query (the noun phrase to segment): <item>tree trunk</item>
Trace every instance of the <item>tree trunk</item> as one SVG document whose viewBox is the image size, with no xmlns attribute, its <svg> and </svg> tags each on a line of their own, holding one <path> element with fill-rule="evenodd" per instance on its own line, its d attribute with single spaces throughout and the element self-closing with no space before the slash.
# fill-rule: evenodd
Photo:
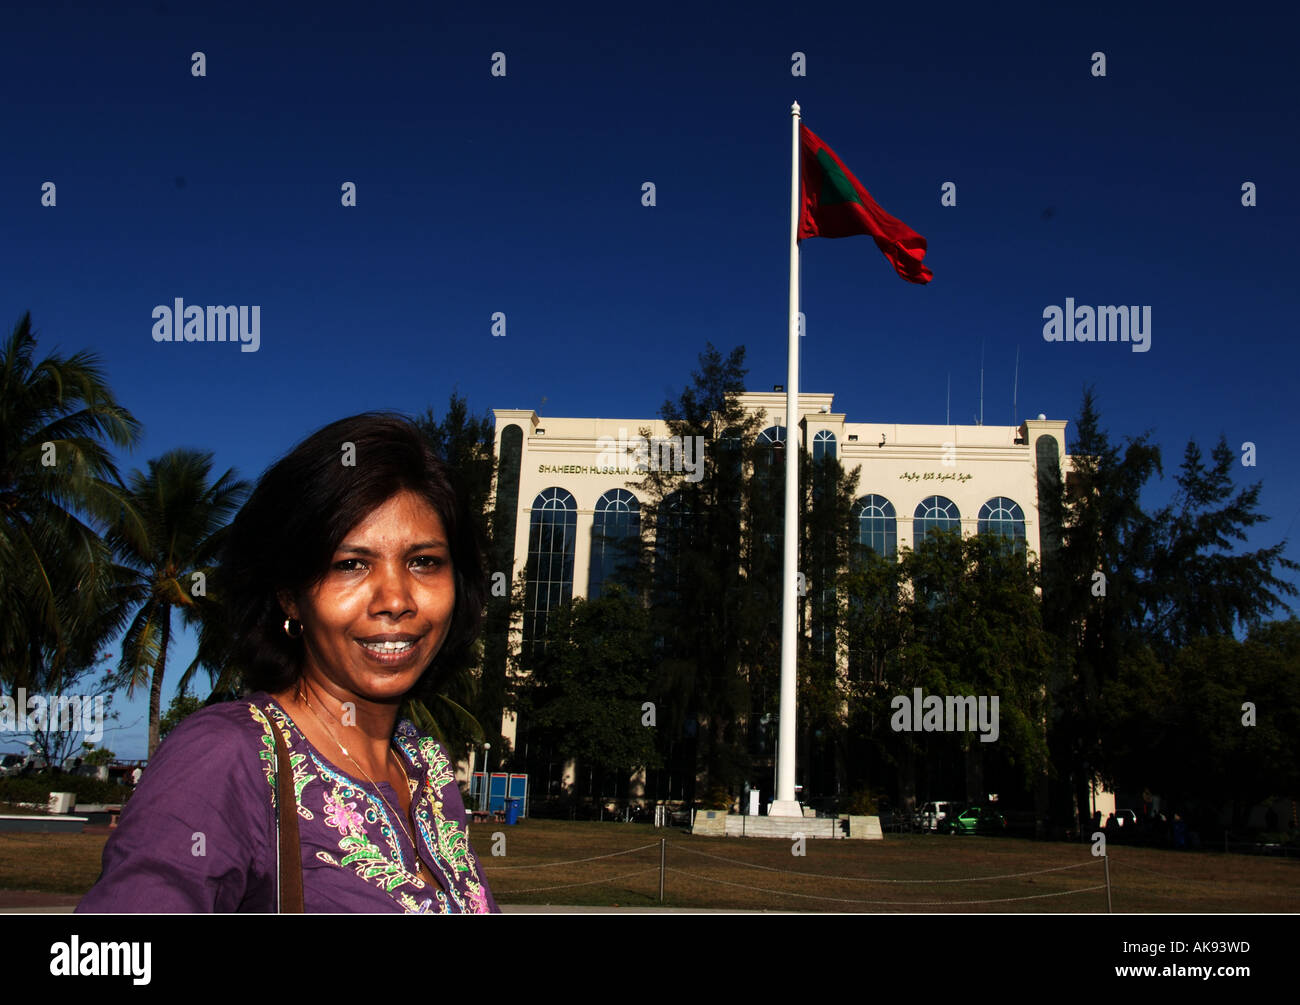
<svg viewBox="0 0 1300 1005">
<path fill-rule="evenodd" d="M 900 801 L 903 807 L 909 812 L 914 811 L 916 806 L 916 756 L 914 747 L 909 739 L 905 739 L 900 778 Z"/>
<path fill-rule="evenodd" d="M 149 728 L 147 757 L 151 759 L 160 741 L 160 708 L 162 684 L 165 671 L 167 651 L 169 643 L 171 610 L 169 604 L 163 604 L 162 608 L 161 623 L 161 636 L 158 655 L 153 674 L 150 693 Z"/>
<path fill-rule="evenodd" d="M 1050 778 L 1048 770 L 1045 766 L 1038 776 L 1034 788 L 1035 825 L 1035 837 L 1040 839 L 1047 838 L 1051 812 L 1050 807 Z"/>
<path fill-rule="evenodd" d="M 965 752 L 966 780 L 966 801 L 972 805 L 979 802 L 983 802 L 985 796 L 983 774 L 983 758 L 978 739 L 969 745 Z"/>
<path fill-rule="evenodd" d="M 1077 763 L 1071 777 L 1074 784 L 1073 817 L 1070 823 L 1075 835 L 1083 835 L 1085 822 L 1091 820 L 1090 793 L 1092 778 L 1091 766 L 1086 762 Z"/>
</svg>

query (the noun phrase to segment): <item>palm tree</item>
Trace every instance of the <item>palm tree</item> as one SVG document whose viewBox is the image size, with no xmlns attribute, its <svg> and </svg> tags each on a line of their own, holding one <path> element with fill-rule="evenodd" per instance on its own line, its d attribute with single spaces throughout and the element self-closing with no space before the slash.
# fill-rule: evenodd
<svg viewBox="0 0 1300 1005">
<path fill-rule="evenodd" d="M 103 642 L 117 633 L 125 622 L 121 576 L 100 536 L 85 520 L 131 528 L 137 525 L 106 442 L 129 448 L 139 439 L 139 422 L 114 399 L 96 355 L 83 351 L 66 358 L 53 353 L 34 363 L 35 340 L 29 313 L 25 313 L 0 351 L 0 683 L 15 688 L 55 689 L 68 672 L 90 664 Z"/>
<path fill-rule="evenodd" d="M 198 642 L 195 657 L 183 673 L 178 684 L 178 692 L 188 692 L 199 669 L 207 670 L 210 691 L 205 704 L 234 699 L 244 692 L 244 668 L 237 658 L 237 647 L 227 612 L 220 604 L 224 594 L 224 569 L 218 565 L 207 579 L 208 596 L 195 598 L 196 606 L 189 618 L 198 620 Z"/>
<path fill-rule="evenodd" d="M 140 518 L 139 523 L 114 525 L 107 538 L 125 565 L 134 571 L 133 597 L 138 607 L 123 639 L 118 674 L 129 693 L 146 682 L 150 684 L 149 757 L 159 744 L 161 690 L 171 638 L 173 610 L 179 610 L 188 625 L 213 617 L 214 608 L 207 593 L 207 580 L 215 574 L 215 565 L 230 522 L 250 489 L 248 482 L 237 480 L 232 468 L 211 483 L 212 453 L 177 448 L 149 462 L 147 474 L 135 470 L 130 477 L 130 499 Z"/>
</svg>

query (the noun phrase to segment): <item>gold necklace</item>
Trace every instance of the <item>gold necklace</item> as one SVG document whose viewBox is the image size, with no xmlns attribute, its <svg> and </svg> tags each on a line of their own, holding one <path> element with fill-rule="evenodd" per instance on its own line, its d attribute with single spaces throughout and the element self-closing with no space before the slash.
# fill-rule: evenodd
<svg viewBox="0 0 1300 1005">
<path fill-rule="evenodd" d="M 376 790 L 383 802 L 387 805 L 410 842 L 417 867 L 417 874 L 431 886 L 437 885 L 420 856 L 418 846 L 402 821 L 402 816 L 384 796 L 378 785 L 365 771 L 338 739 L 328 725 L 319 715 L 307 700 L 304 687 L 298 694 L 304 705 L 318 721 L 338 746 L 341 751 L 357 768 Z M 410 791 L 410 779 L 404 765 L 398 760 L 399 767 L 406 779 L 408 791 Z M 388 754 L 392 754 L 391 744 L 388 748 Z M 414 800 L 414 793 L 409 797 Z"/>
</svg>

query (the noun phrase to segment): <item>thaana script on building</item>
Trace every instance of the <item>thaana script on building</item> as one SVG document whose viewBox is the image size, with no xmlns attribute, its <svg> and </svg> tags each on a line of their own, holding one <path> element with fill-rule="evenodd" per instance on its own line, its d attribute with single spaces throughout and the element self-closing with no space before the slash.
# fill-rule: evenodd
<svg viewBox="0 0 1300 1005">
<path fill-rule="evenodd" d="M 924 480 L 945 481 L 951 480 L 963 483 L 973 478 L 973 474 L 962 472 L 905 472 L 899 475 L 901 480 L 916 481 Z"/>
</svg>

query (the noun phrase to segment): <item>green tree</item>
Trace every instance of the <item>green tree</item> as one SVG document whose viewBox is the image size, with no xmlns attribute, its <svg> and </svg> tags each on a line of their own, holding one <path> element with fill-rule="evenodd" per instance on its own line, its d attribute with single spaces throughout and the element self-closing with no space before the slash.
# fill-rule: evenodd
<svg viewBox="0 0 1300 1005">
<path fill-rule="evenodd" d="M 530 718 L 535 734 L 563 757 L 626 772 L 642 767 L 657 767 L 660 761 L 656 748 L 654 729 L 644 723 L 644 703 L 655 699 L 649 656 L 652 642 L 649 615 L 639 598 L 611 584 L 598 600 L 577 599 L 552 611 L 547 622 L 547 646 L 533 662 L 519 708 Z"/>
<path fill-rule="evenodd" d="M 841 601 L 842 577 L 849 571 L 857 544 L 857 529 L 853 511 L 861 468 L 846 471 L 833 450 L 824 450 L 819 458 L 806 449 L 800 452 L 799 486 L 802 497 L 799 568 L 804 574 L 797 624 L 799 658 L 797 699 L 802 741 L 797 760 L 805 796 L 840 794 L 846 784 L 850 678 L 839 627 L 848 606 Z"/>
<path fill-rule="evenodd" d="M 212 453 L 177 448 L 149 462 L 147 474 L 136 470 L 130 477 L 131 502 L 141 524 L 117 523 L 108 534 L 108 540 L 125 565 L 134 571 L 133 594 L 135 614 L 123 638 L 118 681 L 131 691 L 148 682 L 150 689 L 148 756 L 152 756 L 159 742 L 161 692 L 172 635 L 172 614 L 178 610 L 187 625 L 218 617 L 219 611 L 207 595 L 207 584 L 216 572 L 215 564 L 230 522 L 249 490 L 248 483 L 236 479 L 233 468 L 211 481 Z"/>
<path fill-rule="evenodd" d="M 139 422 L 114 398 L 96 355 L 82 351 L 66 357 L 55 353 L 35 361 L 36 340 L 29 312 L 20 319 L 0 354 L 0 685 L 31 690 L 58 690 L 60 677 L 90 667 L 106 641 L 120 630 L 127 614 L 123 604 L 122 577 L 96 527 L 118 519 L 128 526 L 135 518 L 110 453 L 110 446 L 131 447 L 139 437 Z"/>
<path fill-rule="evenodd" d="M 906 805 L 914 794 L 917 760 L 956 752 L 965 766 L 967 799 L 976 800 L 988 793 L 984 780 L 987 761 L 1001 763 L 1003 777 L 1012 779 L 1028 790 L 1046 765 L 1047 753 L 1042 724 L 1044 712 L 1043 688 L 1052 653 L 1051 639 L 1042 624 L 1037 594 L 1037 570 L 1033 558 L 995 534 L 966 535 L 933 530 L 915 549 L 904 549 L 897 574 L 906 588 L 898 591 L 901 618 L 881 611 L 895 585 L 879 568 L 873 574 L 883 593 L 862 598 L 862 605 L 885 630 L 890 657 L 885 664 L 897 676 L 874 690 L 873 724 L 884 724 L 892 697 L 920 687 L 924 694 L 999 697 L 998 739 L 988 744 L 975 732 L 933 735 L 902 732 L 884 738 L 884 746 L 892 751 L 889 759 L 900 767 L 900 793 Z"/>
<path fill-rule="evenodd" d="M 85 745 L 85 737 L 93 732 L 98 713 L 104 714 L 99 726 L 117 718 L 117 713 L 112 711 L 112 676 L 104 670 L 112 655 L 104 653 L 95 661 L 84 666 L 66 667 L 59 674 L 49 676 L 44 696 L 47 700 L 45 721 L 34 726 L 29 717 L 27 731 L 16 734 L 14 738 L 30 737 L 29 746 L 33 747 L 54 772 L 60 772 L 64 764 Z M 88 734 L 83 726 L 92 725 L 92 731 Z"/>
<path fill-rule="evenodd" d="M 694 747 L 688 799 L 720 787 L 735 791 L 750 769 L 748 738 L 756 720 L 774 697 L 769 656 L 775 616 L 770 578 L 753 572 L 773 546 L 761 539 L 772 517 L 751 507 L 753 483 L 745 474 L 771 461 L 770 450 L 755 443 L 765 417 L 747 413 L 740 402 L 746 372 L 743 346 L 725 356 L 708 343 L 690 383 L 675 400 L 667 400 L 659 410 L 671 436 L 703 438 L 703 467 L 698 481 L 653 465 L 633 484 L 643 499 L 643 523 L 654 531 L 642 537 L 638 587 L 651 606 L 657 688 L 665 700 L 658 717 L 662 742 Z"/>
<path fill-rule="evenodd" d="M 159 723 L 159 737 L 160 741 L 176 728 L 184 718 L 199 710 L 203 707 L 203 700 L 195 695 L 187 693 L 184 689 L 180 689 L 174 696 L 166 711 L 162 716 Z"/>
<path fill-rule="evenodd" d="M 82 746 L 83 752 L 83 762 L 88 765 L 97 767 L 111 764 L 116 758 L 115 752 L 106 748 L 99 747 L 95 744 L 90 742 L 83 742 Z"/>
<path fill-rule="evenodd" d="M 1166 656 L 1193 639 L 1217 635 L 1232 636 L 1236 628 L 1259 627 L 1264 617 L 1280 606 L 1289 610 L 1281 595 L 1295 596 L 1296 587 L 1275 575 L 1274 566 L 1295 571 L 1300 565 L 1282 556 L 1287 542 L 1242 554 L 1232 554 L 1234 543 L 1247 540 L 1246 529 L 1270 519 L 1257 511 L 1261 482 L 1234 493 L 1232 474 L 1238 459 L 1222 436 L 1212 452 L 1212 467 L 1206 468 L 1200 448 L 1193 442 L 1187 443 L 1173 501 L 1154 515 L 1144 616 L 1147 633 Z"/>
<path fill-rule="evenodd" d="M 1058 777 L 1070 781 L 1074 822 L 1087 815 L 1089 783 L 1093 780 L 1137 782 L 1136 764 L 1157 772 L 1153 758 L 1135 745 L 1134 736 L 1159 745 L 1160 754 L 1179 749 L 1179 743 L 1165 740 L 1175 728 L 1202 739 L 1197 751 L 1217 750 L 1228 759 L 1228 738 L 1239 738 L 1231 721 L 1204 721 L 1185 696 L 1200 693 L 1203 708 L 1215 708 L 1239 693 L 1248 674 L 1234 670 L 1232 634 L 1237 628 L 1255 628 L 1296 589 L 1276 575 L 1275 570 L 1300 568 L 1282 555 L 1285 543 L 1242 554 L 1232 554 L 1233 542 L 1246 540 L 1245 530 L 1267 518 L 1257 512 L 1260 484 L 1235 492 L 1231 479 L 1236 458 L 1221 437 L 1208 468 L 1197 445 L 1188 443 L 1171 502 L 1150 516 L 1140 506 L 1141 490 L 1160 467 L 1160 453 L 1144 436 L 1128 440 L 1123 451 L 1111 444 L 1101 425 L 1090 388 L 1084 396 L 1072 454 L 1074 469 L 1060 498 L 1061 546 L 1044 566 L 1044 616 L 1060 644 L 1050 686 L 1052 758 Z M 1225 792 L 1215 772 L 1203 771 L 1201 793 Z M 1180 792 L 1191 793 L 1179 770 L 1160 771 Z M 1216 683 L 1202 682 L 1198 671 L 1208 660 L 1219 668 Z M 1193 750 L 1178 765 L 1198 763 Z M 1197 640 L 1215 640 L 1221 643 L 1192 647 Z"/>
<path fill-rule="evenodd" d="M 1112 444 L 1101 423 L 1092 388 L 1085 389 L 1071 452 L 1073 471 L 1059 487 L 1060 499 L 1047 499 L 1044 510 L 1060 522 L 1060 542 L 1043 568 L 1044 623 L 1059 642 L 1049 680 L 1049 741 L 1056 778 L 1062 783 L 1052 811 L 1075 828 L 1089 816 L 1090 783 L 1110 772 L 1108 748 L 1101 742 L 1106 723 L 1102 695 L 1119 677 L 1121 664 L 1147 646 L 1142 630 L 1143 610 L 1150 595 L 1149 562 L 1154 546 L 1154 525 L 1140 503 L 1141 492 L 1152 475 L 1160 471 L 1160 450 L 1149 442 L 1149 433 L 1127 438 L 1123 447 Z"/>
<path fill-rule="evenodd" d="M 848 713 L 845 728 L 847 786 L 855 792 L 871 788 L 872 769 L 898 778 L 900 804 L 909 808 L 915 803 L 917 743 L 909 736 L 892 737 L 889 729 L 890 699 L 898 693 L 910 694 L 915 682 L 911 676 L 918 662 L 905 658 L 914 645 L 915 628 L 905 601 L 905 567 L 893 556 L 883 556 L 870 547 L 857 544 L 856 528 L 850 558 L 840 575 L 837 596 L 842 610 L 836 631 L 838 647 L 847 659 L 844 687 Z"/>
<path fill-rule="evenodd" d="M 1182 646 L 1165 665 L 1150 648 L 1125 663 L 1119 681 L 1108 691 L 1106 708 L 1116 727 L 1105 738 L 1115 748 L 1113 784 L 1132 790 L 1149 787 L 1184 810 L 1195 803 L 1216 812 L 1226 804 L 1232 807 L 1234 823 L 1242 824 L 1250 807 L 1265 798 L 1298 791 L 1300 779 L 1297 763 L 1300 710 L 1300 622 L 1293 618 L 1256 627 L 1244 642 L 1225 634 L 1201 636 Z M 1247 723 L 1247 702 L 1253 723 Z"/>
</svg>

